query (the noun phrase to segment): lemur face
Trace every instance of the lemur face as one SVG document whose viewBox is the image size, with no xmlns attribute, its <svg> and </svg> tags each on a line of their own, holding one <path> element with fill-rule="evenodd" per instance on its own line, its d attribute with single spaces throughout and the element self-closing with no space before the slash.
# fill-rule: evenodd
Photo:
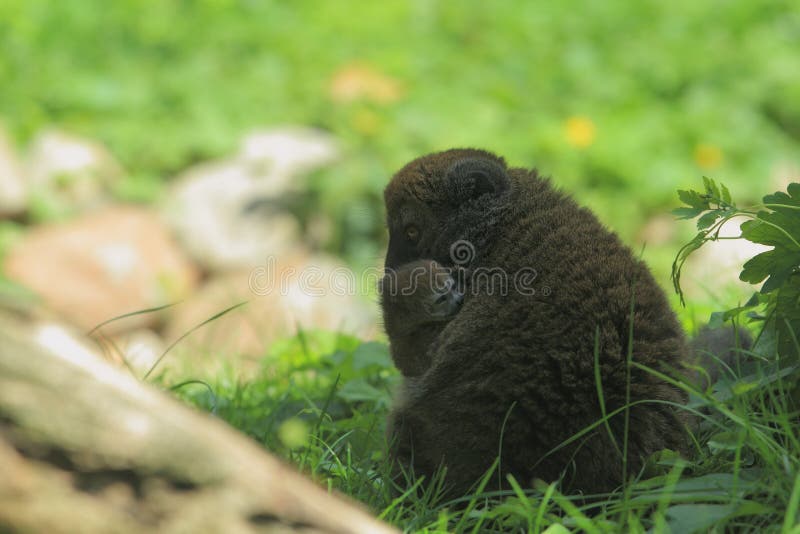
<svg viewBox="0 0 800 534">
<path fill-rule="evenodd" d="M 403 331 L 408 331 L 417 326 L 428 323 L 447 321 L 459 311 L 463 300 L 463 292 L 459 290 L 455 279 L 450 269 L 444 267 L 434 260 L 420 260 L 400 266 L 397 270 L 389 269 L 382 280 L 380 288 L 385 320 L 389 329 Z"/>
</svg>

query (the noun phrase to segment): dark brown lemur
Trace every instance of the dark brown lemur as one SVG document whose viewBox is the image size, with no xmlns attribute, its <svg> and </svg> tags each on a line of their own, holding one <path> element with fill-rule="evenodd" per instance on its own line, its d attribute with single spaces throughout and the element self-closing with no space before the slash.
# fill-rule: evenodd
<svg viewBox="0 0 800 534">
<path fill-rule="evenodd" d="M 406 378 L 421 376 L 430 366 L 429 350 L 448 321 L 459 311 L 464 295 L 459 289 L 451 270 L 432 260 L 420 260 L 403 265 L 397 269 L 388 269 L 380 284 L 379 289 L 385 330 L 391 341 L 391 355 L 396 366 Z"/>
<path fill-rule="evenodd" d="M 642 262 L 586 208 L 582 208 L 534 170 L 507 167 L 503 159 L 482 150 L 458 149 L 425 156 L 409 163 L 395 175 L 384 191 L 390 237 L 385 266 L 391 269 L 425 257 L 448 267 L 456 265 L 470 269 L 462 307 L 416 360 L 430 365 L 391 413 L 392 453 L 399 463 L 429 477 L 443 463 L 447 468 L 445 481 L 453 494 L 465 494 L 498 457 L 501 484 L 509 473 L 525 486 L 535 478 L 551 481 L 561 478 L 564 490 L 590 493 L 611 491 L 640 470 L 646 457 L 662 448 L 684 449 L 684 418 L 678 406 L 687 400 L 683 392 L 637 366 L 626 366 L 629 344 L 634 363 L 663 372 L 679 368 L 688 353 L 684 336 L 663 292 Z M 603 414 L 595 378 L 597 361 L 606 413 L 615 413 L 606 426 L 599 423 Z M 566 441 L 594 424 L 594 429 L 563 446 Z M 626 395 L 630 399 L 627 437 L 625 411 Z"/>
</svg>

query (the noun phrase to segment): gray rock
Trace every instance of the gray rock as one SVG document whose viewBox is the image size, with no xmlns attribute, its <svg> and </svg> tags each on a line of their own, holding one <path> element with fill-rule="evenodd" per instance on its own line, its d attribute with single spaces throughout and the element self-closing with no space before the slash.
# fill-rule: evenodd
<svg viewBox="0 0 800 534">
<path fill-rule="evenodd" d="M 266 260 L 268 256 L 284 254 L 297 248 L 300 241 L 299 222 L 286 210 L 286 202 L 293 194 L 306 189 L 302 174 L 331 162 L 338 154 L 331 136 L 313 130 L 297 128 L 258 131 L 245 138 L 238 153 L 233 158 L 204 164 L 188 170 L 178 178 L 169 192 L 164 207 L 165 217 L 181 243 L 198 263 L 208 270 L 217 271 L 252 267 Z"/>
<path fill-rule="evenodd" d="M 109 194 L 114 185 L 123 175 L 122 168 L 108 150 L 100 143 L 54 130 L 47 130 L 37 135 L 29 148 L 26 160 L 25 170 L 31 196 L 46 204 L 57 215 L 70 214 L 101 205 L 109 198 Z"/>
<path fill-rule="evenodd" d="M 245 270 L 218 274 L 209 280 L 188 298 L 172 309 L 163 333 L 165 339 L 169 344 L 216 314 L 238 303 L 247 301 L 247 304 L 206 324 L 181 342 L 176 348 L 178 352 L 187 351 L 196 366 L 201 354 L 206 353 L 219 363 L 219 356 L 262 356 L 273 341 L 295 334 L 298 329 L 309 330 L 317 329 L 347 333 L 363 338 L 374 338 L 377 334 L 377 307 L 357 294 L 360 286 L 356 281 L 358 275 L 338 261 L 327 256 L 298 254 L 273 259 L 268 263 L 249 271 Z M 376 269 L 375 281 L 380 270 Z"/>
<path fill-rule="evenodd" d="M 167 228 L 159 221 L 156 213 L 143 208 L 124 206 L 114 206 L 62 224 L 49 224 L 35 228 L 11 247 L 5 259 L 4 270 L 8 278 L 38 294 L 43 304 L 71 323 L 85 330 L 120 315 L 173 302 L 186 296 L 196 286 L 198 274 L 171 237 Z M 105 328 L 106 335 L 152 324 L 159 318 L 150 312 L 112 323 Z"/>
</svg>

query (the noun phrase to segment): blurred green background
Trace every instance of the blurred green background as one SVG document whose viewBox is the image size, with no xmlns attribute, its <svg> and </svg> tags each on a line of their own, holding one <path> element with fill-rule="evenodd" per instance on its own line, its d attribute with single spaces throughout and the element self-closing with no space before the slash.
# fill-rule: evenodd
<svg viewBox="0 0 800 534">
<path fill-rule="evenodd" d="M 312 177 L 307 210 L 328 212 L 334 224 L 325 248 L 347 259 L 354 267 L 374 264 L 384 245 L 382 189 L 394 170 L 421 153 L 457 146 L 483 147 L 502 154 L 514 166 L 534 166 L 595 210 L 604 221 L 637 249 L 648 240 L 646 256 L 662 282 L 667 283 L 670 263 L 681 241 L 693 234 L 692 223 L 675 223 L 676 234 L 660 241 L 641 230 L 677 205 L 675 189 L 697 186 L 703 174 L 725 182 L 740 202 L 757 199 L 785 177 L 779 170 L 800 162 L 800 11 L 793 1 L 491 2 L 410 1 L 406 2 L 209 0 L 93 1 L 4 0 L 0 5 L 0 117 L 21 145 L 49 124 L 105 143 L 129 173 L 116 194 L 123 200 L 156 201 L 170 178 L 189 165 L 233 152 L 238 140 L 253 127 L 297 123 L 326 129 L 342 142 L 344 158 Z"/>
</svg>

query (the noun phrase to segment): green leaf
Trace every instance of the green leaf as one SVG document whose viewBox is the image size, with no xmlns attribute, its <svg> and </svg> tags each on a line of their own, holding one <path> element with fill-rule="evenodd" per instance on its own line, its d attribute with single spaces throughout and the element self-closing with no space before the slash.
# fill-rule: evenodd
<svg viewBox="0 0 800 534">
<path fill-rule="evenodd" d="M 771 205 L 775 205 L 777 204 L 789 206 L 800 207 L 800 183 L 791 183 L 787 188 L 788 194 L 783 192 L 777 192 L 763 197 L 764 204 Z M 772 207 L 770 208 L 776 211 L 785 211 L 790 210 L 790 208 Z"/>
<path fill-rule="evenodd" d="M 707 198 L 706 198 L 698 192 L 691 190 L 678 190 L 678 194 L 681 201 L 682 201 L 690 207 L 703 210 L 711 209 Z"/>
<path fill-rule="evenodd" d="M 729 190 L 725 185 L 721 183 L 720 185 L 721 189 L 722 199 L 726 204 L 732 205 L 732 198 Z"/>
<path fill-rule="evenodd" d="M 757 219 L 746 221 L 741 225 L 742 237 L 752 242 L 765 245 L 800 250 L 797 242 L 800 238 L 800 215 L 796 214 L 792 217 L 781 213 L 759 212 Z"/>
<path fill-rule="evenodd" d="M 753 284 L 759 284 L 770 275 L 772 268 L 776 264 L 775 251 L 773 250 L 758 254 L 749 260 L 743 265 L 743 269 L 739 277 L 741 281 L 747 282 Z"/>
<path fill-rule="evenodd" d="M 570 534 L 571 531 L 562 525 L 558 523 L 553 523 L 548 528 L 544 530 L 542 534 Z"/>
<path fill-rule="evenodd" d="M 356 379 L 348 382 L 335 393 L 341 398 L 348 402 L 370 402 L 379 405 L 388 405 L 389 401 L 389 396 L 388 392 L 381 390 L 370 384 L 364 379 Z"/>
<path fill-rule="evenodd" d="M 687 259 L 689 255 L 701 247 L 705 241 L 705 232 L 700 232 L 682 249 L 679 255 L 679 259 L 683 260 Z"/>
<path fill-rule="evenodd" d="M 756 485 L 754 481 L 756 474 L 742 470 L 739 479 L 733 473 L 713 473 L 693 478 L 683 478 L 677 481 L 672 488 L 673 494 L 672 498 L 674 502 L 681 500 L 688 500 L 695 501 L 700 498 L 717 500 L 721 498 L 729 500 L 734 489 L 740 495 L 752 490 Z M 639 482 L 635 485 L 638 488 L 655 490 L 651 493 L 643 493 L 632 498 L 632 502 L 658 502 L 662 497 L 664 477 L 657 477 Z"/>
<path fill-rule="evenodd" d="M 699 218 L 697 222 L 697 228 L 700 230 L 705 230 L 709 228 L 723 215 L 718 211 L 709 211 Z"/>
<path fill-rule="evenodd" d="M 768 277 L 770 278 L 764 285 L 760 291 L 764 294 L 768 293 L 780 287 L 796 268 L 800 263 L 800 252 L 792 253 L 782 252 L 777 248 L 770 251 L 763 252 L 753 257 L 744 264 L 743 269 L 739 276 L 740 280 L 753 284 L 759 284 Z"/>
<path fill-rule="evenodd" d="M 382 368 L 391 368 L 392 362 L 389 353 L 389 348 L 385 343 L 375 342 L 367 342 L 360 345 L 353 353 L 353 367 L 356 371 L 360 371 L 371 366 L 376 366 Z"/>
<path fill-rule="evenodd" d="M 760 388 L 760 382 L 754 381 L 741 380 L 733 384 L 731 388 L 732 393 L 736 396 L 742 395 L 756 389 Z"/>
<path fill-rule="evenodd" d="M 680 208 L 673 209 L 671 213 L 675 215 L 682 220 L 691 219 L 703 213 L 704 209 L 700 208 L 691 208 L 684 207 Z"/>
<path fill-rule="evenodd" d="M 671 506 L 666 510 L 667 522 L 672 533 L 691 533 L 708 531 L 717 523 L 724 520 L 728 520 L 745 515 L 767 514 L 774 511 L 770 507 L 754 501 L 744 501 L 735 503 L 721 504 L 682 504 Z"/>
<path fill-rule="evenodd" d="M 743 439 L 742 441 L 743 436 L 741 431 L 731 431 L 729 432 L 721 432 L 716 434 L 709 439 L 707 444 L 712 451 L 731 451 L 736 450 L 742 445 Z"/>
<path fill-rule="evenodd" d="M 682 306 L 684 303 L 683 293 L 680 286 L 680 278 L 683 265 L 690 254 L 701 247 L 706 240 L 706 232 L 699 232 L 691 241 L 682 247 L 672 265 L 672 270 L 671 277 L 673 282 L 673 286 L 677 294 L 679 295 Z"/>
<path fill-rule="evenodd" d="M 703 178 L 706 194 L 716 199 L 720 199 L 721 195 L 719 190 L 714 180 L 704 176 Z"/>
<path fill-rule="evenodd" d="M 667 521 L 671 532 L 688 534 L 698 532 L 706 531 L 717 522 L 730 516 L 735 510 L 735 504 L 683 504 L 669 507 L 666 511 Z"/>
<path fill-rule="evenodd" d="M 744 312 L 752 309 L 759 305 L 760 301 L 757 297 L 758 293 L 756 293 L 744 305 L 729 309 L 723 312 L 713 312 L 710 317 L 708 324 L 709 327 L 714 328 L 723 328 L 727 322 Z"/>
<path fill-rule="evenodd" d="M 777 295 L 775 311 L 775 324 L 777 331 L 777 346 L 779 354 L 783 357 L 793 357 L 798 355 L 798 342 L 800 342 L 800 275 L 793 275 L 790 280 L 781 287 Z"/>
</svg>

